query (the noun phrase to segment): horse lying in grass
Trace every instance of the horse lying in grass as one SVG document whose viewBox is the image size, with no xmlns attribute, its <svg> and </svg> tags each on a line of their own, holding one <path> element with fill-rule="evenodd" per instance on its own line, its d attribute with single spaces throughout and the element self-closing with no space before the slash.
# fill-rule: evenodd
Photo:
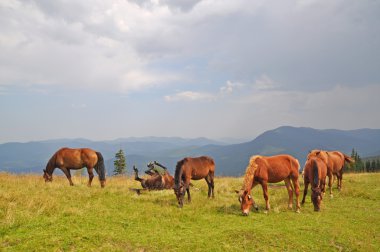
<svg viewBox="0 0 380 252">
<path fill-rule="evenodd" d="M 135 180 L 139 181 L 144 189 L 153 190 L 155 190 L 172 189 L 174 184 L 174 178 L 170 174 L 165 167 L 156 162 L 152 162 L 148 164 L 149 169 L 145 172 L 150 175 L 152 175 L 148 178 L 146 179 L 138 177 L 138 170 L 134 165 L 133 167 L 135 174 Z"/>
<path fill-rule="evenodd" d="M 215 165 L 214 160 L 210 157 L 204 156 L 193 158 L 187 157 L 179 161 L 176 166 L 175 175 L 175 179 L 174 192 L 176 196 L 178 202 L 178 206 L 182 208 L 183 206 L 183 199 L 186 191 L 188 195 L 188 201 L 191 202 L 190 190 L 189 189 L 190 184 L 190 180 L 199 180 L 204 178 L 208 185 L 208 196 L 210 199 L 211 195 L 214 199 L 214 179 Z"/>
<path fill-rule="evenodd" d="M 325 191 L 325 187 L 327 171 L 327 167 L 325 163 L 319 158 L 315 157 L 310 157 L 307 161 L 303 170 L 304 178 L 304 192 L 302 202 L 303 205 L 305 202 L 305 198 L 307 194 L 309 182 L 311 184 L 311 188 L 312 192 L 311 197 L 314 207 L 314 211 L 320 211 L 321 202 L 323 198 L 323 194 Z"/>
<path fill-rule="evenodd" d="M 70 169 L 77 170 L 86 167 L 89 175 L 88 187 L 89 185 L 90 187 L 94 176 L 93 171 L 94 168 L 99 176 L 100 183 L 101 187 L 104 187 L 106 182 L 105 175 L 105 171 L 104 160 L 102 154 L 91 149 L 87 148 L 74 149 L 66 148 L 61 148 L 51 157 L 46 166 L 46 169 L 43 170 L 44 174 L 43 177 L 45 180 L 45 182 L 51 182 L 53 179 L 52 175 L 55 168 L 61 169 L 68 179 L 71 186 L 74 185 L 71 179 Z"/>
<path fill-rule="evenodd" d="M 299 184 L 298 180 L 299 174 L 299 161 L 290 155 L 280 155 L 267 157 L 257 155 L 251 157 L 247 167 L 242 188 L 240 191 L 236 190 L 239 196 L 239 201 L 241 204 L 241 210 L 243 215 L 247 216 L 249 213 L 252 206 L 259 210 L 251 195 L 252 188 L 261 183 L 266 204 L 266 210 L 270 209 L 268 193 L 268 183 L 276 183 L 284 181 L 289 194 L 288 208 L 292 210 L 293 202 L 293 190 L 295 191 L 296 199 L 296 211 L 300 212 L 299 193 Z"/>
<path fill-rule="evenodd" d="M 337 178 L 337 186 L 340 191 L 342 187 L 343 169 L 346 161 L 350 163 L 356 162 L 353 159 L 341 152 L 337 151 L 329 151 L 317 150 L 313 150 L 308 154 L 307 158 L 308 160 L 313 157 L 316 157 L 320 159 L 324 162 L 327 167 L 327 175 L 329 179 L 328 185 L 329 185 L 330 194 L 331 198 L 333 196 L 332 191 L 332 186 L 334 178 L 334 174 Z"/>
</svg>

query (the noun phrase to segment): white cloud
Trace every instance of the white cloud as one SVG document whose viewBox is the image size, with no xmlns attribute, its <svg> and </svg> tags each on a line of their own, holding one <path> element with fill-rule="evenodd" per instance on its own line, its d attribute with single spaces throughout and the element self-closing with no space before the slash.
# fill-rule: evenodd
<svg viewBox="0 0 380 252">
<path fill-rule="evenodd" d="M 228 80 L 225 86 L 221 87 L 220 89 L 220 93 L 221 95 L 225 95 L 233 93 L 236 89 L 242 88 L 244 85 L 243 83 L 237 82 L 233 82 L 229 80 Z"/>
<path fill-rule="evenodd" d="M 261 78 L 256 79 L 256 80 L 254 84 L 254 88 L 259 90 L 263 90 L 274 89 L 276 85 L 276 84 L 270 77 L 265 74 L 264 74 L 259 77 Z"/>
<path fill-rule="evenodd" d="M 180 92 L 173 95 L 168 95 L 163 98 L 168 102 L 188 101 L 212 101 L 216 99 L 216 96 L 209 93 L 205 93 L 189 91 L 183 91 L 185 92 Z"/>
</svg>

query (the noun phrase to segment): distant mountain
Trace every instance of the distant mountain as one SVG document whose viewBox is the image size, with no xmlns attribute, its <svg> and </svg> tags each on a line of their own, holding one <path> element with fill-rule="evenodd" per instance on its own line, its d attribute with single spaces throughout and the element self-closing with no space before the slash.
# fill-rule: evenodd
<svg viewBox="0 0 380 252">
<path fill-rule="evenodd" d="M 338 130 L 320 130 L 309 128 L 284 126 L 276 129 L 267 131 L 251 141 L 237 144 L 226 145 L 225 142 L 211 140 L 206 138 L 187 139 L 172 137 L 159 137 L 127 138 L 110 141 L 92 141 L 84 139 L 67 139 L 22 143 L 10 143 L 0 144 L 0 170 L 14 172 L 41 172 L 48 160 L 55 151 L 64 146 L 75 148 L 88 147 L 101 151 L 106 160 L 106 165 L 109 175 L 113 170 L 113 159 L 116 152 L 121 148 L 125 151 L 127 160 L 127 168 L 130 172 L 135 164 L 141 171 L 145 170 L 146 164 L 150 161 L 156 160 L 167 166 L 172 175 L 177 161 L 187 156 L 193 156 L 208 155 L 214 158 L 216 162 L 216 175 L 235 176 L 243 175 L 250 156 L 255 155 L 272 155 L 286 153 L 295 156 L 303 167 L 308 151 L 315 149 L 339 150 L 349 154 L 354 147 L 361 157 L 374 156 L 380 154 L 380 129 Z"/>
<path fill-rule="evenodd" d="M 204 138 L 189 139 L 174 137 L 146 137 L 142 138 L 132 138 L 120 139 L 109 141 L 93 141 L 85 139 L 60 139 L 22 143 L 8 143 L 0 144 L 0 171 L 21 172 L 40 172 L 45 166 L 50 157 L 59 149 L 63 147 L 78 148 L 89 147 L 101 152 L 109 164 L 107 172 L 112 173 L 113 167 L 113 162 L 111 162 L 116 152 L 121 148 L 124 150 L 127 156 L 127 164 L 130 166 L 134 164 L 141 166 L 154 159 L 159 160 L 162 158 L 166 160 L 178 159 L 178 156 L 169 154 L 168 153 L 175 153 L 179 155 L 183 154 L 181 150 L 193 149 L 212 144 L 222 145 L 226 143 Z M 167 153 L 169 157 L 166 157 Z"/>
<path fill-rule="evenodd" d="M 365 129 L 345 131 L 341 130 L 320 130 L 309 128 L 298 128 L 285 126 L 265 132 L 252 141 L 234 145 L 214 147 L 216 146 L 206 146 L 198 149 L 196 154 L 205 153 L 214 157 L 217 163 L 219 173 L 226 175 L 243 175 L 250 156 L 255 154 L 264 155 L 272 155 L 285 153 L 295 156 L 303 167 L 308 152 L 313 149 L 338 150 L 350 154 L 353 147 L 363 157 L 370 155 L 380 148 L 380 130 L 376 129 Z"/>
</svg>

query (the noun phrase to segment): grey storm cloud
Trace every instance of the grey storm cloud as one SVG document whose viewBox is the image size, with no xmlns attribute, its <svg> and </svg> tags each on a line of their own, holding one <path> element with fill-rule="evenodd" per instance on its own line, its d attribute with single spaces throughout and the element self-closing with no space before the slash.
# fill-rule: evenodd
<svg viewBox="0 0 380 252">
<path fill-rule="evenodd" d="M 21 1 L 9 0 L 0 4 L 1 18 L 1 34 L 0 51 L 7 70 L 0 84 L 7 85 L 23 82 L 38 83 L 96 83 L 99 87 L 104 83 L 115 83 L 115 88 L 136 89 L 169 83 L 182 83 L 189 79 L 203 83 L 221 73 L 234 81 L 253 83 L 264 74 L 281 83 L 281 88 L 313 90 L 331 88 L 338 84 L 352 86 L 379 83 L 378 67 L 380 62 L 380 37 L 378 32 L 380 3 L 376 1 L 298 1 L 294 0 L 282 1 L 189 1 L 91 1 Z M 199 72 L 187 71 L 193 60 L 201 60 L 204 70 L 203 79 L 198 79 Z M 62 65 L 66 66 L 70 80 L 60 81 Z M 174 70 L 164 67 L 171 61 L 181 63 Z"/>
<path fill-rule="evenodd" d="M 377 114 L 378 103 L 376 97 L 380 90 L 380 1 L 364 0 L 333 0 L 329 1 L 311 0 L 177 0 L 84 1 L 70 0 L 2 0 L 0 4 L 0 92 L 2 107 L 12 107 L 13 95 L 28 92 L 37 95 L 45 95 L 67 93 L 70 98 L 68 119 L 75 109 L 90 111 L 94 108 L 93 98 L 80 93 L 104 94 L 102 111 L 113 111 L 106 103 L 113 104 L 115 94 L 120 95 L 122 113 L 127 109 L 135 124 L 126 119 L 111 132 L 120 135 L 127 129 L 133 135 L 166 135 L 226 137 L 235 135 L 250 136 L 284 124 L 325 128 L 335 128 L 380 127 L 380 120 L 371 115 Z M 15 115 L 25 113 L 20 102 L 20 111 L 9 112 L 0 110 L 0 115 L 6 123 L 2 131 L 15 136 Z M 161 118 L 171 121 L 185 114 L 196 115 L 195 120 L 187 123 L 176 120 L 176 124 L 168 125 Z M 41 123 L 35 122 L 36 132 L 44 133 L 51 129 L 41 129 Z M 212 120 L 209 127 L 203 127 L 195 122 Z M 73 89 L 79 92 L 80 102 L 71 97 Z M 157 127 L 151 125 L 148 118 L 156 118 Z M 107 112 L 108 121 L 113 121 L 115 114 Z M 62 135 L 67 136 L 66 129 L 63 124 Z M 100 131 L 94 127 L 93 135 Z M 345 109 L 352 112 L 340 113 Z"/>
</svg>

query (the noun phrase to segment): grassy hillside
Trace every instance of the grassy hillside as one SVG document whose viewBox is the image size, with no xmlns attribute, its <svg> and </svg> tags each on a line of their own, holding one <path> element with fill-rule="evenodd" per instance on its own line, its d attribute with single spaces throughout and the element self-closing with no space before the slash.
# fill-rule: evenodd
<svg viewBox="0 0 380 252">
<path fill-rule="evenodd" d="M 0 251 L 179 251 L 241 251 L 245 250 L 258 251 L 282 251 L 286 250 L 309 251 L 339 251 L 343 250 L 380 251 L 380 234 L 380 188 L 378 184 L 380 174 L 349 174 L 344 177 L 342 193 L 334 190 L 335 198 L 324 197 L 321 213 L 314 213 L 310 198 L 310 194 L 300 214 L 287 210 L 287 193 L 284 187 L 270 187 L 269 192 L 272 209 L 267 215 L 263 212 L 264 203 L 261 188 L 255 188 L 253 196 L 261 208 L 258 212 L 253 212 L 247 217 L 241 216 L 237 198 L 233 190 L 241 188 L 242 178 L 216 178 L 216 199 L 207 201 L 206 183 L 202 181 L 194 182 L 195 187 L 191 189 L 193 201 L 182 209 L 177 209 L 175 197 L 172 191 L 145 192 L 138 196 L 127 188 L 140 186 L 129 178 L 109 178 L 106 189 L 101 189 L 97 181 L 91 189 L 86 186 L 87 177 L 75 177 L 75 187 L 69 187 L 66 178 L 56 176 L 54 182 L 46 185 L 40 176 L 28 175 L 23 176 L 0 173 Z"/>
</svg>

